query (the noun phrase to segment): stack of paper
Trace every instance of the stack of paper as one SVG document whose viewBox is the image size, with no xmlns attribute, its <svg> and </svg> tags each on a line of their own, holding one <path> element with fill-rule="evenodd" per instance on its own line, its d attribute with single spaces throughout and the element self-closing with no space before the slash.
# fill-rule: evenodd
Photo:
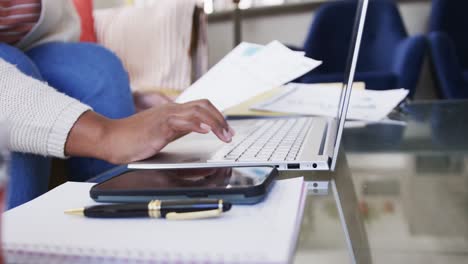
<svg viewBox="0 0 468 264">
<path fill-rule="evenodd" d="M 236 206 L 219 218 L 183 221 L 144 218 L 138 219 L 95 219 L 63 214 L 63 210 L 96 204 L 89 197 L 90 183 L 66 183 L 30 202 L 4 213 L 3 220 L 5 224 L 2 233 L 7 263 L 184 263 L 288 263 L 291 259 L 294 250 L 304 206 L 306 191 L 303 178 L 277 181 L 264 201 L 254 206 Z"/>
<path fill-rule="evenodd" d="M 247 43 L 242 43 L 234 49 L 208 72 L 179 96 L 176 101 L 180 103 L 201 99 L 208 99 L 221 111 L 233 106 L 237 105 L 261 93 L 284 84 L 312 70 L 321 64 L 321 62 L 305 57 L 304 53 L 291 50 L 276 40 L 265 46 Z"/>
<path fill-rule="evenodd" d="M 282 91 L 273 97 L 252 107 L 253 110 L 291 113 L 305 115 L 313 115 L 337 117 L 339 101 L 342 89 L 341 84 L 335 86 L 315 84 L 300 84 L 293 83 L 283 86 Z M 353 89 L 347 115 L 347 119 L 355 120 L 374 121 L 379 121 L 385 118 L 408 94 L 408 90 L 404 89 L 398 89 L 378 91 L 373 90 Z"/>
<path fill-rule="evenodd" d="M 280 116 L 289 116 L 298 115 L 293 113 L 277 112 L 257 110 L 251 108 L 263 102 L 268 101 L 279 94 L 283 94 L 285 89 L 281 86 L 267 91 L 256 96 L 240 104 L 230 108 L 224 111 L 225 116 L 238 117 L 257 117 Z M 310 85 L 311 87 L 315 86 L 326 87 L 341 87 L 343 83 L 321 83 L 319 84 Z M 353 82 L 353 89 L 365 89 L 365 82 Z"/>
</svg>

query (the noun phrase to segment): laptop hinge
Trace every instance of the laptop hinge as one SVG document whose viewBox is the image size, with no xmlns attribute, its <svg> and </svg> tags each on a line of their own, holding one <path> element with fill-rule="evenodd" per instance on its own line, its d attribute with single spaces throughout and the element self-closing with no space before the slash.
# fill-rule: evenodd
<svg viewBox="0 0 468 264">
<path fill-rule="evenodd" d="M 318 155 L 323 155 L 324 153 L 325 145 L 327 137 L 328 129 L 329 125 L 328 127 L 328 122 L 327 122 L 324 130 L 323 131 L 322 139 L 321 142 L 319 150 Z"/>
</svg>

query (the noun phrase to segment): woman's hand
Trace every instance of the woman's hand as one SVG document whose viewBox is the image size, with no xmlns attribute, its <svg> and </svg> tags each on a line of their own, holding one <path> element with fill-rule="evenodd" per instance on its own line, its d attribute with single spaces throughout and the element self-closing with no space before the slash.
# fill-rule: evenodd
<svg viewBox="0 0 468 264">
<path fill-rule="evenodd" d="M 82 115 L 71 130 L 65 148 L 66 154 L 72 156 L 82 156 L 98 158 L 117 164 L 123 164 L 151 157 L 159 152 L 170 142 L 191 132 L 206 134 L 212 131 L 221 141 L 230 142 L 234 133 L 225 120 L 222 114 L 207 100 L 199 100 L 182 104 L 168 103 L 161 106 L 152 108 L 127 118 L 118 120 L 111 120 L 90 111 Z"/>
</svg>

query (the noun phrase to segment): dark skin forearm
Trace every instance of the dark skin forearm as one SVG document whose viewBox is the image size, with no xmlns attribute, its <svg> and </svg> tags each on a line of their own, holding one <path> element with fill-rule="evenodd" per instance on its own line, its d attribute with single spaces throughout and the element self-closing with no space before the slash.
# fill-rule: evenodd
<svg viewBox="0 0 468 264">
<path fill-rule="evenodd" d="M 108 132 L 111 126 L 112 121 L 92 111 L 87 111 L 77 120 L 69 134 L 65 146 L 65 154 L 68 156 L 90 157 L 104 160 L 108 160 L 107 154 L 103 151 L 102 146 L 105 136 Z"/>
<path fill-rule="evenodd" d="M 91 111 L 85 112 L 77 121 L 70 132 L 65 147 L 65 154 L 69 156 L 91 157 L 107 161 L 116 164 L 123 164 L 151 157 L 161 151 L 167 144 L 176 139 L 191 132 L 206 134 L 212 132 L 221 140 L 225 142 L 230 142 L 235 132 L 229 126 L 220 112 L 208 100 L 200 100 L 183 104 L 169 103 L 143 111 L 130 117 L 118 120 L 112 120 Z"/>
</svg>

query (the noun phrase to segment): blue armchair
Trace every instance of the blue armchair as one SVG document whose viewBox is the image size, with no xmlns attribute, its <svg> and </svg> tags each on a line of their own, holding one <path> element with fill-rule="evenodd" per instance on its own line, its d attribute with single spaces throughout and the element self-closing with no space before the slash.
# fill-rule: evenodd
<svg viewBox="0 0 468 264">
<path fill-rule="evenodd" d="M 426 47 L 426 39 L 421 36 L 408 37 L 398 10 L 394 3 L 390 1 L 381 0 L 379 1 L 371 1 L 369 6 L 357 68 L 355 81 L 365 81 L 367 89 L 381 90 L 399 88 L 407 88 L 410 92 L 410 97 L 414 94 L 421 68 Z M 304 44 L 303 49 L 308 57 L 322 60 L 324 64 L 294 81 L 306 83 L 331 82 L 339 82 L 343 80 L 348 50 L 352 31 L 353 21 L 356 10 L 356 1 L 348 1 L 344 0 L 325 4 L 319 8 Z"/>
<path fill-rule="evenodd" d="M 468 17 L 465 12 L 468 8 L 468 1 L 438 0 L 433 0 L 430 24 L 429 44 L 432 64 L 438 84 L 441 97 L 445 99 L 468 98 L 468 35 L 466 30 L 468 27 Z"/>
</svg>

